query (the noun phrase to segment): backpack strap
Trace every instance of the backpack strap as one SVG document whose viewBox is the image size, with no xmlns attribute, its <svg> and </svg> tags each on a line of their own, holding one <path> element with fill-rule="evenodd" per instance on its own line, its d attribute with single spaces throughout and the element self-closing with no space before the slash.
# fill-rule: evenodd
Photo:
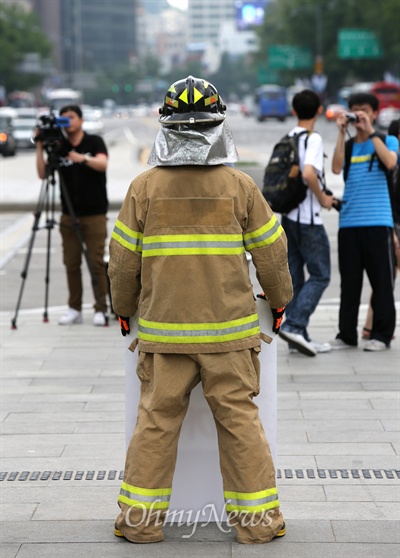
<svg viewBox="0 0 400 558">
<path fill-rule="evenodd" d="M 345 143 L 345 156 L 344 160 L 343 177 L 345 182 L 346 182 L 351 162 L 352 150 L 354 142 L 354 137 L 349 138 Z"/>
</svg>

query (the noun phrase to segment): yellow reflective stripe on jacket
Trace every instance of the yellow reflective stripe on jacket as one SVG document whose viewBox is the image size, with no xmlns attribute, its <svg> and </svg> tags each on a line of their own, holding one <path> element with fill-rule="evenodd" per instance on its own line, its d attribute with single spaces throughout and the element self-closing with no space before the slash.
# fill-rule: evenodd
<svg viewBox="0 0 400 558">
<path fill-rule="evenodd" d="M 281 235 L 283 231 L 282 227 L 275 216 L 273 216 L 268 223 L 256 230 L 252 232 L 248 233 L 244 235 L 244 239 L 245 247 L 247 251 L 251 251 L 252 249 L 261 247 L 273 244 Z"/>
<path fill-rule="evenodd" d="M 143 257 L 166 256 L 208 255 L 234 255 L 244 253 L 243 238 L 240 234 L 187 234 L 183 235 L 163 235 L 143 237 Z"/>
<path fill-rule="evenodd" d="M 135 252 L 142 252 L 142 245 L 143 233 L 134 231 L 128 227 L 119 220 L 117 220 L 112 233 L 112 238 L 129 250 Z"/>
<path fill-rule="evenodd" d="M 257 335 L 260 331 L 259 323 L 257 314 L 253 314 L 244 318 L 220 323 L 170 323 L 152 322 L 139 318 L 138 323 L 138 337 L 143 340 L 161 343 L 189 344 L 190 343 L 213 343 L 237 340 Z"/>
<path fill-rule="evenodd" d="M 133 486 L 123 482 L 119 494 L 118 500 L 132 507 L 144 507 L 150 509 L 168 509 L 172 488 L 149 489 Z"/>
<path fill-rule="evenodd" d="M 226 511 L 245 511 L 254 512 L 272 509 L 280 506 L 278 495 L 277 488 L 273 488 L 257 492 L 249 493 L 226 491 L 224 492 L 224 496 L 226 504 Z"/>
</svg>

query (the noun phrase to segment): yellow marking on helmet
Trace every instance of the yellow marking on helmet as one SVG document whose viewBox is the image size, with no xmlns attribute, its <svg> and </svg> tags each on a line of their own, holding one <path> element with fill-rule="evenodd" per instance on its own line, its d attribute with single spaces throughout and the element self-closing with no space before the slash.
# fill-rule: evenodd
<svg viewBox="0 0 400 558">
<path fill-rule="evenodd" d="M 176 93 L 176 88 L 175 90 L 174 84 L 172 84 L 169 89 L 168 91 L 171 92 Z"/>
<path fill-rule="evenodd" d="M 199 89 L 194 88 L 194 103 L 195 103 L 202 98 L 203 98 L 203 94 L 199 91 L 197 90 Z"/>
<path fill-rule="evenodd" d="M 204 87 L 206 90 L 209 86 L 209 83 L 208 82 L 203 80 Z"/>
<path fill-rule="evenodd" d="M 207 106 L 218 101 L 218 96 L 219 95 L 215 94 L 214 95 L 208 98 L 206 98 L 204 102 L 205 106 Z"/>
<path fill-rule="evenodd" d="M 172 106 L 176 108 L 178 108 L 179 105 L 178 100 L 175 100 L 168 97 L 166 97 L 165 100 L 165 104 Z"/>
<path fill-rule="evenodd" d="M 188 92 L 187 87 L 181 94 L 178 98 L 187 104 L 188 104 Z"/>
</svg>

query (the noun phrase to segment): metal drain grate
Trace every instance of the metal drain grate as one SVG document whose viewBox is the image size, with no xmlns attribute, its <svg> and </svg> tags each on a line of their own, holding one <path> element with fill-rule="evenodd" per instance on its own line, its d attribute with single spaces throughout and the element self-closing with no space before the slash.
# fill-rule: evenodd
<svg viewBox="0 0 400 558">
<path fill-rule="evenodd" d="M 0 472 L 0 481 L 7 481 L 11 482 L 16 481 L 22 482 L 27 481 L 46 481 L 50 480 L 55 481 L 93 481 L 116 480 L 123 480 L 123 471 L 111 470 L 107 471 L 103 470 L 96 471 L 92 470 L 84 471 L 79 470 L 77 471 L 68 470 L 66 471 L 24 471 Z M 315 469 L 277 469 L 277 476 L 278 479 L 354 479 L 375 479 L 379 480 L 384 479 L 394 480 L 400 478 L 400 470 L 390 469 Z"/>
</svg>

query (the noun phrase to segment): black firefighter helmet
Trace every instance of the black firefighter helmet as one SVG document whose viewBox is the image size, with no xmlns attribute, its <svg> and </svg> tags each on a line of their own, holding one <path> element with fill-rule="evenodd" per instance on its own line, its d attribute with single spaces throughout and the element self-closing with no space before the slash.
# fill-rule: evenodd
<svg viewBox="0 0 400 558">
<path fill-rule="evenodd" d="M 165 95 L 163 106 L 159 110 L 160 114 L 159 121 L 165 126 L 178 125 L 183 124 L 189 126 L 215 126 L 220 124 L 224 121 L 226 108 L 214 85 L 203 79 L 190 76 L 186 78 L 178 81 L 172 84 Z"/>
</svg>

